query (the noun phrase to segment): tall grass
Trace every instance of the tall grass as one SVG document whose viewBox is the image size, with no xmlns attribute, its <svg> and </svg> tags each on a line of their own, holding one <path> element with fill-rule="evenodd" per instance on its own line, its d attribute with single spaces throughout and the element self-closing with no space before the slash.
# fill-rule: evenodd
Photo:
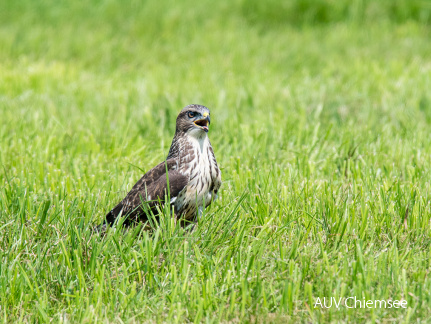
<svg viewBox="0 0 431 324">
<path fill-rule="evenodd" d="M 411 21 L 427 24 L 431 23 L 431 3 L 427 1 L 417 0 L 408 1 L 404 0 L 355 0 L 351 1 L 317 0 L 305 0 L 283 1 L 272 0 L 266 1 L 243 0 L 241 8 L 244 15 L 252 22 L 256 23 L 261 22 L 265 25 L 288 24 L 293 26 L 316 25 L 322 25 L 342 22 L 363 24 L 378 21 L 390 21 L 396 23 L 403 23 Z"/>
</svg>

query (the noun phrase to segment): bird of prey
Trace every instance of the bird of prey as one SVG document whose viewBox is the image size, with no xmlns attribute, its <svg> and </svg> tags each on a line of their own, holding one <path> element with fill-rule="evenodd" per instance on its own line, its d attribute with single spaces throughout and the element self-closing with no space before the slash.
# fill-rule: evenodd
<svg viewBox="0 0 431 324">
<path fill-rule="evenodd" d="M 202 214 L 204 208 L 208 206 L 217 198 L 217 194 L 221 185 L 221 174 L 211 144 L 207 135 L 210 123 L 210 110 L 205 106 L 193 104 L 182 109 L 176 120 L 176 131 L 166 160 L 153 168 L 144 175 L 133 187 L 123 200 L 116 205 L 106 216 L 104 227 L 108 224 L 113 225 L 119 216 L 127 217 L 123 224 L 129 225 L 139 221 L 144 222 L 148 220 L 150 215 L 149 210 L 153 211 L 153 215 L 157 215 L 157 208 L 164 204 L 168 195 L 170 199 L 170 207 L 174 212 L 176 218 L 186 222 L 196 222 L 198 217 Z"/>
</svg>

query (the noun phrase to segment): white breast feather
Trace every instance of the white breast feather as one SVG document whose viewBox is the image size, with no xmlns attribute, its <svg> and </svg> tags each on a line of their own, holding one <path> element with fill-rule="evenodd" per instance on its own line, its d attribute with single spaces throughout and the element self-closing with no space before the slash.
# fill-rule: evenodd
<svg viewBox="0 0 431 324">
<path fill-rule="evenodd" d="M 190 136 L 189 141 L 193 144 L 194 158 L 187 167 L 189 168 L 191 181 L 187 185 L 179 194 L 174 203 L 177 210 L 184 210 L 187 214 L 183 216 L 188 219 L 196 214 L 197 210 L 202 213 L 203 208 L 209 205 L 212 199 L 212 194 L 209 190 L 212 182 L 211 164 L 213 164 L 212 169 L 215 170 L 216 165 L 213 161 L 213 157 L 208 155 L 208 149 L 210 144 L 207 136 L 197 138 Z M 196 167 L 193 167 L 196 161 L 197 159 L 199 162 Z"/>
</svg>

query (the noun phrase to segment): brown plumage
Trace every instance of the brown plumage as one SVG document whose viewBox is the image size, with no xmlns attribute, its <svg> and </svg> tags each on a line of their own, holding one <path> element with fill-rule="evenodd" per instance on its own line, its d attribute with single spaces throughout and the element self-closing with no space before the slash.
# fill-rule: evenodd
<svg viewBox="0 0 431 324">
<path fill-rule="evenodd" d="M 112 225 L 120 215 L 127 217 L 124 224 L 129 225 L 137 221 L 146 222 L 149 217 L 149 209 L 157 215 L 157 207 L 164 203 L 168 193 L 168 181 L 169 185 L 170 205 L 174 207 L 175 218 L 193 222 L 212 201 L 216 199 L 218 191 L 221 185 L 221 173 L 216 161 L 213 150 L 207 135 L 210 119 L 210 113 L 207 107 L 199 105 L 189 105 L 180 112 L 176 121 L 176 131 L 166 161 L 159 164 L 145 174 L 133 187 L 123 200 L 114 207 L 106 216 L 106 224 Z"/>
</svg>

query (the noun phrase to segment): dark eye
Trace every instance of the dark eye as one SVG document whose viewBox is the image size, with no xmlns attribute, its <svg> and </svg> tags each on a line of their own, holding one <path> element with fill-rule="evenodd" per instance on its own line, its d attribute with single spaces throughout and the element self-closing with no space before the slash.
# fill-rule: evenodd
<svg viewBox="0 0 431 324">
<path fill-rule="evenodd" d="M 196 113 L 192 111 L 189 111 L 188 114 L 189 119 L 190 118 L 194 118 L 196 115 Z"/>
</svg>

